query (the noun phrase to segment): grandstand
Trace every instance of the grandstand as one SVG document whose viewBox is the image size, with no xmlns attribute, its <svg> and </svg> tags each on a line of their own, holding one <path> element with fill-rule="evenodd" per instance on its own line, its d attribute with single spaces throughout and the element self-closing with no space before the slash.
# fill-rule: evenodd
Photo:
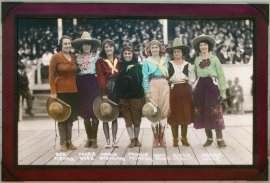
<svg viewBox="0 0 270 183">
<path fill-rule="evenodd" d="M 68 35 L 73 39 L 79 38 L 83 31 L 88 31 L 92 37 L 102 40 L 111 39 L 116 43 L 117 49 L 117 53 L 119 54 L 123 46 L 128 45 L 132 46 L 141 59 L 142 62 L 146 56 L 144 50 L 148 42 L 154 39 L 161 41 L 167 46 L 171 45 L 174 38 L 178 37 L 182 38 L 183 43 L 191 46 L 191 40 L 202 33 L 214 36 L 217 42 L 216 48 L 213 52 L 216 56 L 220 51 L 220 47 L 225 44 L 227 49 L 226 54 L 230 57 L 230 61 L 226 62 L 223 66 L 225 72 L 226 78 L 234 80 L 235 76 L 240 78 L 240 84 L 244 89 L 244 111 L 249 112 L 253 110 L 252 101 L 250 90 L 252 82 L 250 77 L 253 73 L 253 65 L 248 63 L 253 53 L 253 22 L 249 20 L 179 20 L 135 19 L 80 19 L 66 18 L 62 19 L 46 18 L 40 19 L 18 19 L 18 42 L 17 47 L 18 55 L 18 59 L 25 63 L 30 81 L 30 88 L 35 96 L 34 107 L 36 116 L 46 116 L 46 112 L 44 108 L 44 103 L 49 94 L 49 86 L 46 79 L 41 72 L 42 65 L 42 55 L 48 49 L 51 53 L 55 53 L 55 46 L 62 35 Z M 233 64 L 232 60 L 236 47 L 240 47 L 242 60 L 237 64 Z M 190 55 L 184 58 L 192 64 L 197 55 L 192 48 Z"/>
</svg>

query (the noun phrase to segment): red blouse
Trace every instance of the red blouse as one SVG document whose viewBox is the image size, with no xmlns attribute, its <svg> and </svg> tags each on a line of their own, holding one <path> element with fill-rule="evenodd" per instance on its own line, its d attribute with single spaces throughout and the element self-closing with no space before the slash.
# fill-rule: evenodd
<svg viewBox="0 0 270 183">
<path fill-rule="evenodd" d="M 107 83 L 106 79 L 109 78 L 116 77 L 120 70 L 121 66 L 121 65 L 117 56 L 115 54 L 114 57 L 114 62 L 116 58 L 118 61 L 118 62 L 115 68 L 119 71 L 118 72 L 114 71 L 113 73 L 112 70 L 109 66 L 104 60 L 109 58 L 106 56 L 99 58 L 96 64 L 96 68 L 97 78 L 101 92 L 102 97 L 103 96 L 107 95 L 106 93 Z M 114 63 L 111 64 L 114 65 Z"/>
</svg>

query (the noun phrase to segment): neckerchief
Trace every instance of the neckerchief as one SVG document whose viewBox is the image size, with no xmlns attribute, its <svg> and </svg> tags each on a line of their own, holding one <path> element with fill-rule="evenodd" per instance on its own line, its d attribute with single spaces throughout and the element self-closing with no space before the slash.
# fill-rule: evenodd
<svg viewBox="0 0 270 183">
<path fill-rule="evenodd" d="M 164 66 L 163 66 L 166 60 L 165 56 L 164 58 L 163 56 L 160 61 L 160 63 L 157 62 L 152 59 L 148 58 L 146 60 L 151 63 L 157 66 L 158 66 L 159 69 L 164 76 L 166 77 L 170 76 L 168 74 L 168 69 Z"/>
<path fill-rule="evenodd" d="M 200 68 L 204 69 L 204 68 L 209 66 L 211 63 L 209 58 L 205 59 L 203 59 L 199 64 Z"/>
<path fill-rule="evenodd" d="M 103 59 L 108 65 L 111 69 L 111 73 L 114 74 L 114 72 L 118 72 L 118 70 L 116 68 L 117 62 L 118 64 L 118 60 L 116 57 L 113 62 L 114 64 L 113 66 L 112 62 L 108 59 Z"/>
</svg>

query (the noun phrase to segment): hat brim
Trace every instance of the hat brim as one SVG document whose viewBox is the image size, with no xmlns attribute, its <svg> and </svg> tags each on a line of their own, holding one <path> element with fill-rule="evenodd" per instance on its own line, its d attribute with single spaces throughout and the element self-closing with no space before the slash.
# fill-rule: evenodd
<svg viewBox="0 0 270 183">
<path fill-rule="evenodd" d="M 91 45 L 91 50 L 96 50 L 99 46 L 100 48 L 101 42 L 101 41 L 97 39 L 83 38 L 77 38 L 79 39 L 75 39 L 72 43 L 72 47 L 77 50 L 81 50 L 81 45 L 84 43 L 90 43 Z"/>
<path fill-rule="evenodd" d="M 71 114 L 71 109 L 70 105 L 69 105 L 63 101 L 58 98 L 54 99 L 50 97 L 49 96 L 46 102 L 46 110 L 49 116 L 54 120 L 58 122 L 63 122 L 68 119 Z M 50 106 L 53 102 L 58 102 L 63 108 L 63 113 L 61 114 L 54 114 L 50 112 L 49 108 Z"/>
<path fill-rule="evenodd" d="M 192 45 L 194 49 L 196 46 L 197 45 L 202 41 L 204 40 L 208 40 L 212 45 L 213 43 L 213 48 L 214 46 L 215 48 L 216 42 L 214 38 L 214 37 L 207 35 L 201 35 L 197 37 L 192 40 Z"/>
<path fill-rule="evenodd" d="M 130 98 L 136 94 L 138 90 L 139 86 L 139 77 L 135 69 L 133 68 L 132 68 L 127 71 L 124 69 L 119 72 L 116 78 L 115 82 L 115 86 L 117 94 L 122 98 Z M 130 82 L 125 83 L 125 77 L 131 77 Z"/>
<path fill-rule="evenodd" d="M 156 105 L 157 109 L 157 113 L 156 111 L 155 115 L 151 116 L 143 116 L 145 117 L 150 121 L 155 123 L 156 122 L 160 121 L 161 117 L 161 110 L 158 105 L 157 107 Z M 147 104 L 146 102 L 145 106 Z"/>
<path fill-rule="evenodd" d="M 172 55 L 173 55 L 173 50 L 176 49 L 180 49 L 184 52 L 183 56 L 189 54 L 190 53 L 190 49 L 189 46 L 185 45 L 182 45 L 178 46 L 170 47 L 166 48 L 166 52 Z"/>
<path fill-rule="evenodd" d="M 104 104 L 104 101 L 101 96 L 98 96 L 95 100 L 93 104 L 93 109 L 95 114 L 98 119 L 104 122 L 109 122 L 115 120 L 119 115 L 119 107 L 118 105 L 114 105 L 108 102 L 112 108 L 112 110 L 111 115 L 107 116 L 103 116 L 101 113 L 100 107 L 103 102 Z"/>
</svg>

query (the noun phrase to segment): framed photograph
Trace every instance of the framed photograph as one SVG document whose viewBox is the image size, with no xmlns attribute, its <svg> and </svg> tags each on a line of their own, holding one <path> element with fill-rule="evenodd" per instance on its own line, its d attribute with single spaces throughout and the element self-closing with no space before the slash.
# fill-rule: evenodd
<svg viewBox="0 0 270 183">
<path fill-rule="evenodd" d="M 3 144 L 2 181 L 135 181 L 216 180 L 268 180 L 267 139 L 267 101 L 269 4 L 193 4 L 87 3 L 34 3 L 2 2 L 3 76 Z M 190 51 L 184 58 L 194 69 L 195 59 L 200 55 L 192 45 L 194 39 L 204 34 L 214 38 L 215 46 L 210 53 L 218 58 L 226 79 L 227 99 L 220 102 L 225 128 L 222 132 L 222 138 L 226 144 L 221 146 L 217 133 L 213 130 L 213 137 L 209 146 L 204 145 L 207 138 L 204 128 L 195 129 L 193 123 L 187 125 L 187 131 L 183 132 L 183 127 L 179 125 L 178 137 L 174 138 L 171 125 L 166 121 L 158 142 L 162 145 L 155 148 L 153 142 L 155 133 L 148 118 L 142 116 L 134 146 L 133 141 L 127 129 L 127 121 L 121 110 L 117 119 L 118 123 L 116 138 L 111 134 L 112 122 L 104 122 L 100 119 L 96 131 L 96 140 L 88 140 L 85 120 L 80 115 L 74 122 L 70 130 L 72 135 L 67 143 L 69 149 L 63 150 L 59 123 L 48 111 L 48 98 L 51 94 L 49 71 L 53 56 L 58 53 L 58 46 L 61 37 L 67 35 L 74 41 L 82 38 L 87 34 L 90 39 L 100 40 L 100 44 L 93 54 L 98 57 L 102 54 L 103 42 L 107 39 L 114 41 L 114 53 L 120 61 L 124 46 L 131 46 L 139 64 L 143 64 L 149 56 L 147 52 L 149 41 L 158 40 L 163 46 L 162 54 L 169 60 L 174 60 L 173 56 L 166 53 L 165 48 L 173 47 L 175 38 L 181 39 L 181 43 L 189 47 Z M 113 136 L 110 143 L 104 133 L 104 123 L 109 124 L 109 135 Z M 70 52 L 74 57 L 80 55 L 80 50 L 71 48 Z M 117 140 L 119 148 L 114 146 L 107 148 L 108 143 L 115 145 Z M 21 84 L 23 76 L 27 80 L 25 85 Z M 217 111 L 213 109 L 211 116 Z M 67 90 L 73 87 L 71 83 Z M 169 85 L 171 89 L 176 85 Z"/>
</svg>

